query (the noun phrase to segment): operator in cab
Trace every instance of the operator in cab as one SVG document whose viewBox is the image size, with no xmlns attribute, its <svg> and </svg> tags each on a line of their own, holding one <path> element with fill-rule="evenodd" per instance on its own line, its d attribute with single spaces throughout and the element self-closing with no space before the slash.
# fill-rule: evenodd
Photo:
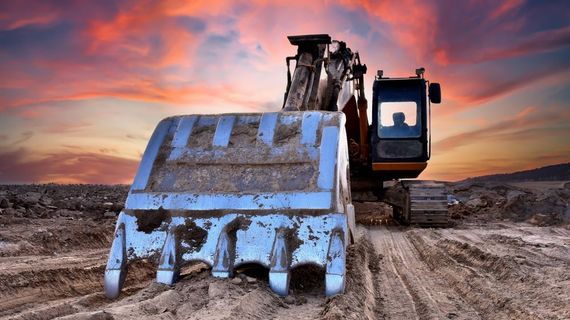
<svg viewBox="0 0 570 320">
<path fill-rule="evenodd" d="M 407 137 L 411 135 L 412 131 L 410 127 L 406 122 L 406 118 L 404 112 L 396 112 L 392 114 L 393 126 L 386 126 L 382 128 L 382 137 Z"/>
<path fill-rule="evenodd" d="M 393 117 L 394 126 L 391 128 L 393 129 L 396 136 L 404 136 L 408 135 L 410 131 L 410 127 L 409 126 L 405 121 L 405 114 L 402 112 L 395 112 L 392 117 Z"/>
</svg>

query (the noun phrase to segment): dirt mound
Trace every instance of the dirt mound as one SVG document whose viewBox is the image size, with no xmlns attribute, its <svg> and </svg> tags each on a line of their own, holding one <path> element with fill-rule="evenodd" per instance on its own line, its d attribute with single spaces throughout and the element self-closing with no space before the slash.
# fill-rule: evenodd
<svg viewBox="0 0 570 320">
<path fill-rule="evenodd" d="M 503 219 L 520 222 L 527 222 L 539 225 L 554 225 L 567 224 L 570 220 L 570 190 L 563 188 L 551 188 L 544 190 L 537 190 L 518 187 L 511 185 L 499 183 L 467 182 L 448 185 L 449 189 L 462 203 L 450 207 L 452 217 L 459 218 L 474 215 L 480 218 Z"/>
<path fill-rule="evenodd" d="M 128 186 L 76 185 L 63 185 L 49 184 L 47 185 L 30 185 L 0 186 L 0 239 L 0 256 L 15 256 L 37 254 L 45 254 L 49 255 L 68 252 L 79 249 L 85 250 L 92 249 L 109 248 L 113 235 L 115 217 L 122 209 L 128 190 Z"/>
<path fill-rule="evenodd" d="M 67 220 L 69 219 L 58 217 L 60 218 L 48 219 L 10 218 L 10 223 L 5 223 L 3 228 L 0 229 L 0 257 L 16 256 L 36 254 L 49 255 L 58 254 L 68 252 L 75 250 L 83 250 L 109 248 L 114 235 L 114 221 L 110 219 L 102 221 L 95 221 L 88 219 Z"/>
<path fill-rule="evenodd" d="M 68 185 L 46 184 L 44 185 L 0 185 L 0 215 L 7 216 L 30 218 L 79 217 L 100 218 L 113 217 L 114 215 L 104 213 L 118 213 L 123 207 L 129 187 L 125 185 L 108 186 L 102 185 Z"/>
</svg>

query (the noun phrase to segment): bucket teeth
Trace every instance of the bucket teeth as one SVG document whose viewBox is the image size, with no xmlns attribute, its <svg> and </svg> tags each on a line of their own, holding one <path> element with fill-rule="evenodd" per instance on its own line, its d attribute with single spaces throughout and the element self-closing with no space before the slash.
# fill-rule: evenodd
<svg viewBox="0 0 570 320">
<path fill-rule="evenodd" d="M 332 296 L 343 292 L 345 285 L 345 242 L 343 233 L 339 230 L 334 230 L 331 236 L 327 257 L 325 280 L 325 292 L 326 296 Z"/>
<path fill-rule="evenodd" d="M 279 229 L 276 235 L 273 246 L 271 257 L 271 262 L 269 274 L 269 283 L 272 290 L 282 296 L 286 296 L 289 291 L 289 287 L 290 275 L 289 270 L 290 264 L 289 249 L 287 248 L 286 233 L 286 229 Z"/>
<path fill-rule="evenodd" d="M 354 222 L 354 210 L 349 200 L 348 157 L 342 112 L 307 111 L 255 114 L 195 115 L 174 117 L 163 120 L 157 127 L 150 140 L 127 198 L 124 210 L 119 216 L 105 275 L 105 293 L 110 298 L 117 298 L 125 278 L 128 263 L 141 258 L 157 264 L 156 282 L 172 285 L 179 279 L 181 265 L 198 260 L 212 267 L 212 276 L 225 278 L 233 276 L 235 269 L 245 264 L 257 264 L 269 269 L 269 287 L 282 297 L 289 293 L 291 270 L 299 266 L 312 265 L 325 269 L 325 294 L 329 296 L 343 292 L 345 279 L 345 249 L 351 238 Z"/>
<path fill-rule="evenodd" d="M 212 275 L 216 277 L 223 278 L 229 278 L 232 274 L 233 262 L 233 258 L 232 258 L 235 254 L 235 243 L 232 239 L 227 229 L 228 228 L 224 228 L 220 234 L 216 248 L 216 253 L 212 270 Z"/>
<path fill-rule="evenodd" d="M 110 298 L 114 298 L 118 297 L 122 288 L 127 272 L 127 259 L 125 239 L 125 224 L 119 223 L 116 229 L 115 234 L 105 272 L 104 281 L 104 287 L 106 296 Z"/>
<path fill-rule="evenodd" d="M 157 272 L 156 278 L 157 282 L 169 285 L 173 285 L 179 276 L 179 263 L 176 250 L 177 246 L 175 229 L 171 228 L 167 235 L 161 255 Z"/>
</svg>

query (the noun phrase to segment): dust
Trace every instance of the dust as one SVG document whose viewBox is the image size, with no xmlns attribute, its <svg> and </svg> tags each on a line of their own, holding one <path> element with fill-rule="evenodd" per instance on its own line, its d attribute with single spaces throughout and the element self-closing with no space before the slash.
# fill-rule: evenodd
<svg viewBox="0 0 570 320">
<path fill-rule="evenodd" d="M 514 257 L 509 255 L 501 256 L 494 255 L 466 242 L 461 242 L 451 239 L 443 239 L 436 245 L 443 249 L 453 258 L 458 262 L 463 264 L 468 265 L 482 269 L 489 273 L 494 275 L 497 279 L 504 280 L 508 279 L 515 280 L 524 279 L 529 276 L 520 272 L 519 264 Z"/>
<path fill-rule="evenodd" d="M 540 243 L 554 243 L 561 234 L 566 242 L 570 235 L 564 228 L 546 228 L 510 223 L 487 223 L 471 225 L 464 229 L 448 230 L 437 234 L 427 230 L 416 230 L 406 233 L 406 237 L 417 251 L 412 253 L 420 259 L 410 261 L 410 257 L 406 257 L 414 266 L 410 274 L 422 280 L 414 286 L 434 286 L 432 294 L 444 290 L 444 297 L 457 297 L 456 301 L 450 301 L 449 306 L 455 305 L 462 308 L 451 312 L 459 316 L 475 314 L 484 319 L 567 319 L 570 315 L 570 310 L 566 302 L 570 297 L 568 292 L 567 262 L 558 255 L 567 254 L 567 250 L 557 246 L 557 255 L 547 246 L 535 246 L 529 251 L 526 241 L 540 239 Z M 443 280 L 443 286 L 439 287 L 437 283 Z M 429 283 L 432 278 L 439 281 Z M 424 263 L 429 269 L 421 268 Z M 448 305 L 442 303 L 439 307 Z"/>
<path fill-rule="evenodd" d="M 254 157 L 260 160 L 250 159 L 252 163 L 244 164 L 239 161 L 231 162 L 232 156 L 228 155 L 224 161 L 229 163 L 207 164 L 194 162 L 196 159 L 186 162 L 168 162 L 156 169 L 156 173 L 153 173 L 152 181 L 156 181 L 152 190 L 156 192 L 182 192 L 190 190 L 196 193 L 222 193 L 226 192 L 259 193 L 293 191 L 308 191 L 314 188 L 318 175 L 318 171 L 314 163 L 303 161 L 289 163 L 291 160 L 267 159 L 257 153 Z M 242 155 L 248 155 L 253 150 L 242 150 Z M 277 167 L 275 162 L 280 163 Z"/>
</svg>

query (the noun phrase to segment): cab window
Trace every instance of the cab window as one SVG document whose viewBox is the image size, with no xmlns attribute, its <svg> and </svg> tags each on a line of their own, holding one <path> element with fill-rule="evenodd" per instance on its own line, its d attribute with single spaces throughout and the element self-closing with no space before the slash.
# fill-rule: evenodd
<svg viewBox="0 0 570 320">
<path fill-rule="evenodd" d="M 416 138 L 421 136 L 421 126 L 419 114 L 419 107 L 416 101 L 399 101 L 397 102 L 379 102 L 378 110 L 380 122 L 378 128 L 378 134 L 380 138 Z"/>
</svg>

